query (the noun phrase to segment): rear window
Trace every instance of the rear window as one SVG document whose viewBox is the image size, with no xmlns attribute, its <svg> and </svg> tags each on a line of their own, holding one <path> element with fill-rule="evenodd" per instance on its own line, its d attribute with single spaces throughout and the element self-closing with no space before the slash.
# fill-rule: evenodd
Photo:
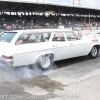
<svg viewBox="0 0 100 100">
<path fill-rule="evenodd" d="M 0 41 L 5 42 L 11 42 L 11 41 L 17 33 L 18 32 L 5 32 L 1 35 L 0 40 Z"/>
</svg>

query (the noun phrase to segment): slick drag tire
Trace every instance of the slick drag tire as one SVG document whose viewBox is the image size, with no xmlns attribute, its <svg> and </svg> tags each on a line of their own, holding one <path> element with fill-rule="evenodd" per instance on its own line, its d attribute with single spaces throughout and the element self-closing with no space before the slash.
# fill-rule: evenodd
<svg viewBox="0 0 100 100">
<path fill-rule="evenodd" d="M 45 54 L 47 55 L 43 55 L 38 58 L 36 63 L 35 66 L 36 64 L 36 69 L 39 71 L 44 72 L 52 69 L 53 67 L 53 60 L 54 58 L 53 54 Z"/>
</svg>

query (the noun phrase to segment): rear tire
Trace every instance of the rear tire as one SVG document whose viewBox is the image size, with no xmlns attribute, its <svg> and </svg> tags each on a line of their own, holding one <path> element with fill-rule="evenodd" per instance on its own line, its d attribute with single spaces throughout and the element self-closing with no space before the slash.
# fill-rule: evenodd
<svg viewBox="0 0 100 100">
<path fill-rule="evenodd" d="M 38 71 L 43 73 L 44 72 L 51 70 L 53 67 L 53 61 L 54 57 L 53 54 L 45 54 L 47 55 L 43 55 L 38 58 L 35 65 L 36 70 L 38 70 Z"/>
<path fill-rule="evenodd" d="M 97 57 L 99 52 L 99 48 L 95 46 L 93 46 L 89 54 L 89 56 L 92 60 L 93 59 Z"/>
</svg>

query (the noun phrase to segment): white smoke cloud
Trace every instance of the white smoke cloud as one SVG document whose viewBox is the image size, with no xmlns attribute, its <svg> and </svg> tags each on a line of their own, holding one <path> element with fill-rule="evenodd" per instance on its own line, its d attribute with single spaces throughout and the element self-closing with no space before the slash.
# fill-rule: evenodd
<svg viewBox="0 0 100 100">
<path fill-rule="evenodd" d="M 42 74 L 41 71 L 37 70 L 34 64 L 32 67 L 28 66 L 16 67 L 16 68 L 3 65 L 4 64 L 0 64 L 0 74 L 1 72 L 0 77 L 0 83 L 5 82 L 10 82 L 19 81 L 23 79 L 28 79 L 40 76 L 45 74 L 46 75 L 51 72 L 53 71 L 51 70 L 57 69 L 57 67 L 55 63 L 53 64 L 53 68 L 49 70 L 45 71 L 44 70 Z"/>
</svg>

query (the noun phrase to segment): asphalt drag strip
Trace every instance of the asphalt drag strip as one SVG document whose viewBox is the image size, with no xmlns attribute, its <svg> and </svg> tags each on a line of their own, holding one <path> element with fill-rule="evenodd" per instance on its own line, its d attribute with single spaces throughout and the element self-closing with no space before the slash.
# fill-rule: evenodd
<svg viewBox="0 0 100 100">
<path fill-rule="evenodd" d="M 22 68 L 24 67 L 19 68 L 16 70 L 12 68 L 10 68 L 6 66 L 1 65 L 0 68 L 0 100 L 99 100 L 98 98 L 100 94 L 100 88 L 98 88 L 100 80 L 100 55 L 95 59 L 91 59 L 87 56 L 74 58 L 60 61 L 56 62 L 55 63 L 56 68 L 41 75 L 42 74 L 37 73 L 31 69 L 26 68 L 28 67 Z"/>
</svg>

